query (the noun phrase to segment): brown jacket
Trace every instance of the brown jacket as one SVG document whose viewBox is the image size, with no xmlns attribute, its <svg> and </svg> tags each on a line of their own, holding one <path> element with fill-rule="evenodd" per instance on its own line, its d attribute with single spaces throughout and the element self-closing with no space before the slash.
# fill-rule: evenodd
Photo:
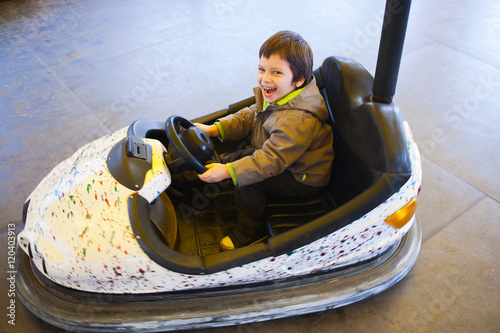
<svg viewBox="0 0 500 333">
<path fill-rule="evenodd" d="M 324 186 L 328 183 L 331 171 L 331 165 L 334 158 L 332 128 L 325 123 L 329 115 L 324 100 L 319 91 L 314 78 L 300 94 L 283 105 L 272 104 L 263 110 L 263 97 L 259 87 L 255 88 L 256 104 L 242 109 L 236 113 L 219 119 L 225 133 L 225 140 L 238 140 L 246 137 L 251 133 L 252 145 L 257 148 L 254 154 L 233 162 L 232 165 L 238 177 L 238 185 L 242 186 L 255 183 L 277 175 L 288 169 L 293 173 L 296 180 L 308 185 L 317 187 Z"/>
</svg>

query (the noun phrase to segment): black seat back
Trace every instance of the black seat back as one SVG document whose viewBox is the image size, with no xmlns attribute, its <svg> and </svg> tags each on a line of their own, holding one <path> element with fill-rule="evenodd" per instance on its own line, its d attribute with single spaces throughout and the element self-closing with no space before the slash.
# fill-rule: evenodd
<svg viewBox="0 0 500 333">
<path fill-rule="evenodd" d="M 330 111 L 331 118 L 331 124 L 334 129 L 334 147 L 336 156 L 332 168 L 332 176 L 329 186 L 329 190 L 338 205 L 345 203 L 371 186 L 380 173 L 407 173 L 412 171 L 406 146 L 403 124 L 399 110 L 392 104 L 375 103 L 371 101 L 373 81 L 371 74 L 360 64 L 351 59 L 331 57 L 326 59 L 321 67 L 315 71 L 318 85 Z"/>
</svg>

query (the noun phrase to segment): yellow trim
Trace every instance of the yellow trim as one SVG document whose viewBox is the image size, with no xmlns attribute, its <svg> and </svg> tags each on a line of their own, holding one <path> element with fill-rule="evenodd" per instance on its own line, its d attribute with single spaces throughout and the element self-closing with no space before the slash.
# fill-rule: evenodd
<svg viewBox="0 0 500 333">
<path fill-rule="evenodd" d="M 268 103 L 264 100 L 263 106 L 263 110 L 265 110 L 268 106 L 276 104 L 277 105 L 283 105 L 299 95 L 305 88 L 305 87 L 298 89 L 291 92 L 279 100 L 275 102 L 270 104 Z"/>
<path fill-rule="evenodd" d="M 234 168 L 232 164 L 231 163 L 227 163 L 226 165 L 229 172 L 233 181 L 234 185 L 238 185 L 238 177 Z"/>
<path fill-rule="evenodd" d="M 216 121 L 215 124 L 216 125 L 218 129 L 220 134 L 219 139 L 222 141 L 224 141 L 226 137 L 224 129 L 220 121 Z"/>
</svg>

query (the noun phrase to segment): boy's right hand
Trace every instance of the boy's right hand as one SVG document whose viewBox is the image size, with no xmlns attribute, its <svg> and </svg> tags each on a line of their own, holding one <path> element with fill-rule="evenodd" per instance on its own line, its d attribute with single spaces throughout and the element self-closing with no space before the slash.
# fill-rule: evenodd
<svg viewBox="0 0 500 333">
<path fill-rule="evenodd" d="M 194 125 L 202 130 L 207 136 L 211 137 L 215 137 L 220 136 L 219 130 L 217 126 L 218 125 L 212 124 L 214 125 L 207 125 L 199 123 L 194 123 Z"/>
<path fill-rule="evenodd" d="M 203 181 L 209 183 L 214 183 L 222 181 L 231 177 L 230 173 L 225 164 L 217 163 L 211 163 L 213 164 L 208 164 L 206 165 L 207 171 L 202 174 L 199 175 L 199 178 Z"/>
</svg>

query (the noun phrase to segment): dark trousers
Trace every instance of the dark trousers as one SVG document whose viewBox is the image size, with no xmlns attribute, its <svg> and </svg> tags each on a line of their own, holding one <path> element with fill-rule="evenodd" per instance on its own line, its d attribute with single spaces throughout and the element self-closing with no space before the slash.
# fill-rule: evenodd
<svg viewBox="0 0 500 333">
<path fill-rule="evenodd" d="M 235 197 L 238 210 L 238 230 L 245 235 L 249 237 L 256 237 L 265 233 L 264 218 L 265 208 L 268 198 L 273 197 L 308 197 L 312 196 L 316 193 L 318 188 L 304 184 L 296 180 L 290 171 L 286 170 L 282 173 L 274 177 L 266 179 L 260 182 L 244 186 L 235 186 Z M 256 148 L 249 148 L 237 152 L 221 156 L 222 163 L 228 163 L 249 155 L 253 154 Z"/>
</svg>

